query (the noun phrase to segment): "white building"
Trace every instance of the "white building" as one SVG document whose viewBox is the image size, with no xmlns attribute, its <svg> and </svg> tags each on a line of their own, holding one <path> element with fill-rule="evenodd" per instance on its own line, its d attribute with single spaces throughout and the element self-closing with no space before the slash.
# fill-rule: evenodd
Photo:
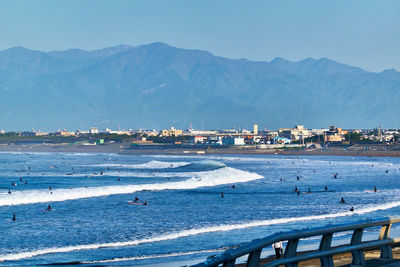
<svg viewBox="0 0 400 267">
<path fill-rule="evenodd" d="M 92 134 L 99 134 L 98 128 L 96 127 L 91 127 L 89 133 Z"/>
</svg>

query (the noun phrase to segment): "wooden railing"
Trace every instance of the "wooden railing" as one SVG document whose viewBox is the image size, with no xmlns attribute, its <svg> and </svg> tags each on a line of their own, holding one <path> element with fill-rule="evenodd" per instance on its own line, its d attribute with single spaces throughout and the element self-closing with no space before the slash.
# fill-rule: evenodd
<svg viewBox="0 0 400 267">
<path fill-rule="evenodd" d="M 319 258 L 322 267 L 334 267 L 332 255 L 351 252 L 352 256 L 352 266 L 365 266 L 363 250 L 380 249 L 380 259 L 393 259 L 392 246 L 400 244 L 400 238 L 390 238 L 390 231 L 392 224 L 400 223 L 400 218 L 385 218 L 383 219 L 370 220 L 362 222 L 336 225 L 330 225 L 323 227 L 293 231 L 282 233 L 278 233 L 261 239 L 257 239 L 233 249 L 226 250 L 223 254 L 211 256 L 205 261 L 192 266 L 195 267 L 208 267 L 217 266 L 230 267 L 234 266 L 237 258 L 248 255 L 246 263 L 246 267 L 258 267 L 262 250 L 267 247 L 270 249 L 272 244 L 281 241 L 288 241 L 282 258 L 273 260 L 262 266 L 267 267 L 273 267 L 283 265 L 286 267 L 297 267 L 299 262 L 307 260 Z M 301 253 L 297 252 L 299 240 L 303 238 L 315 237 L 316 236 L 321 236 L 320 244 L 318 250 Z M 331 246 L 334 233 L 353 231 L 350 243 L 335 247 Z M 380 227 L 379 239 L 362 242 L 362 238 L 364 229 L 374 227 Z"/>
</svg>

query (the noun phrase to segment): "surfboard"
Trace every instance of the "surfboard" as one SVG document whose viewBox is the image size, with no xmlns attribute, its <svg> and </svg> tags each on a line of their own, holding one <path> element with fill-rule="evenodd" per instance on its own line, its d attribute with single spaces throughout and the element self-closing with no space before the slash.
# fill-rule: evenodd
<svg viewBox="0 0 400 267">
<path fill-rule="evenodd" d="M 128 204 L 137 205 L 148 205 L 143 203 L 138 202 L 128 202 Z"/>
</svg>

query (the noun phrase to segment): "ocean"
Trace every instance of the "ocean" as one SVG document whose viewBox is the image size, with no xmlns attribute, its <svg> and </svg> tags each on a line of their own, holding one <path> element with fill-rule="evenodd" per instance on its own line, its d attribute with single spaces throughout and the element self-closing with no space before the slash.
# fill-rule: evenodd
<svg viewBox="0 0 400 267">
<path fill-rule="evenodd" d="M 67 263 L 86 266 L 180 266 L 199 262 L 214 254 L 243 243 L 278 232 L 390 216 L 400 216 L 400 158 L 388 158 L 320 156 L 240 155 L 125 155 L 101 153 L 44 153 L 2 152 L 0 156 L 0 230 L 2 234 L 0 241 L 0 266 L 29 266 Z M 309 249 L 317 246 L 318 239 L 301 240 L 300 248 Z M 347 242 L 351 236 L 349 232 L 334 236 L 336 243 Z M 378 230 L 372 228 L 364 238 L 377 237 Z M 147 201 L 147 206 L 130 204 L 137 196 L 139 205 Z M 272 249 L 265 249 L 263 256 L 272 255 Z M 300 190 L 300 196 L 294 191 L 295 185 Z M 398 227 L 394 226 L 392 232 L 400 232 Z M 342 196 L 347 203 L 339 203 Z M 53 210 L 46 211 L 49 204 Z M 348 210 L 354 206 L 354 213 Z M 372 191 L 375 185 L 378 192 Z"/>
</svg>

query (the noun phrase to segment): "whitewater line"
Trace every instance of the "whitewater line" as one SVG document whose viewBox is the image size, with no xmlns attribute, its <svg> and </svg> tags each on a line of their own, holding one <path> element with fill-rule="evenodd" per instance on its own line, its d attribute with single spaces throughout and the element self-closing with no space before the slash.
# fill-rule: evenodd
<svg viewBox="0 0 400 267">
<path fill-rule="evenodd" d="M 131 261 L 136 260 L 153 259 L 162 258 L 173 257 L 191 255 L 203 253 L 210 253 L 221 252 L 227 249 L 228 248 L 219 248 L 221 249 L 217 249 L 201 250 L 197 251 L 177 252 L 164 254 L 150 255 L 143 256 L 129 257 L 114 258 L 112 259 L 100 260 L 94 261 L 80 262 L 80 264 L 85 264 L 106 263 L 110 262 Z"/>
<path fill-rule="evenodd" d="M 160 183 L 132 185 L 111 186 L 89 187 L 84 187 L 69 189 L 38 190 L 15 191 L 11 194 L 7 194 L 7 193 L 0 195 L 0 206 L 21 205 L 25 204 L 40 203 L 58 202 L 62 201 L 105 196 L 121 194 L 127 194 L 145 190 L 157 191 L 164 190 L 182 190 L 193 189 L 203 187 L 209 187 L 234 183 L 242 183 L 263 178 L 263 176 L 257 174 L 228 167 L 224 167 L 216 170 L 200 172 L 193 172 L 187 173 L 187 176 L 192 176 L 192 178 L 184 181 Z"/>
<path fill-rule="evenodd" d="M 129 241 L 104 243 L 80 245 L 61 247 L 55 247 L 51 248 L 12 254 L 0 255 L 0 262 L 16 260 L 54 253 L 63 253 L 81 250 L 87 250 L 103 248 L 109 248 L 131 246 L 137 245 L 145 243 L 150 243 L 170 240 L 207 233 L 231 231 L 255 227 L 274 225 L 280 224 L 318 220 L 322 220 L 341 217 L 351 216 L 356 214 L 359 215 L 374 212 L 380 210 L 385 210 L 400 206 L 400 201 L 398 201 L 360 209 L 353 212 L 347 211 L 346 212 L 298 217 L 285 218 L 261 220 L 237 224 L 223 225 L 219 225 L 207 227 L 196 228 L 154 237 L 143 239 Z"/>
</svg>

